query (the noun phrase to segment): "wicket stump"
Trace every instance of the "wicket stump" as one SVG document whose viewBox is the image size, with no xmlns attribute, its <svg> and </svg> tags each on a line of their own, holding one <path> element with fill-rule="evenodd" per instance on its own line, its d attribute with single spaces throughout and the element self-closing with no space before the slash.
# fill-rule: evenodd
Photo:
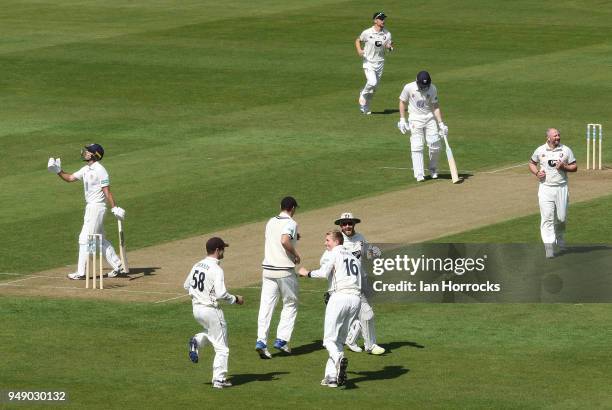
<svg viewBox="0 0 612 410">
<path fill-rule="evenodd" d="M 602 124 L 587 123 L 586 137 L 587 151 L 587 155 L 586 170 L 590 169 L 590 156 L 591 139 L 592 141 L 592 168 L 593 170 L 597 169 L 602 170 L 602 147 L 603 133 Z M 598 169 L 596 164 L 597 150 L 596 142 L 597 138 L 599 141 L 598 147 L 599 151 L 598 164 Z"/>
<path fill-rule="evenodd" d="M 88 234 L 88 254 L 86 266 L 86 288 L 89 289 L 89 279 L 93 270 L 93 283 L 92 289 L 96 289 L 96 276 L 99 271 L 99 289 L 103 289 L 103 253 L 102 234 Z M 96 262 L 99 257 L 99 264 Z"/>
</svg>

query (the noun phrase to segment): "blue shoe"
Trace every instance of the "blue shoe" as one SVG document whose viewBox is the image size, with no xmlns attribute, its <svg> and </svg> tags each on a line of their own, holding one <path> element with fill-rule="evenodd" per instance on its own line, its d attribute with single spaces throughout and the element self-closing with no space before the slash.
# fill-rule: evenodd
<svg viewBox="0 0 612 410">
<path fill-rule="evenodd" d="M 268 350 L 266 344 L 260 341 L 257 341 L 256 344 L 255 349 L 258 353 L 261 359 L 270 359 L 273 357 L 272 356 Z"/>
<path fill-rule="evenodd" d="M 277 338 L 274 343 L 274 347 L 279 350 L 286 353 L 291 353 L 291 350 L 289 346 L 287 341 L 280 339 Z"/>
<path fill-rule="evenodd" d="M 191 337 L 189 341 L 189 356 L 190 360 L 194 363 L 198 363 L 199 357 L 198 355 L 197 342 L 195 337 Z"/>
</svg>

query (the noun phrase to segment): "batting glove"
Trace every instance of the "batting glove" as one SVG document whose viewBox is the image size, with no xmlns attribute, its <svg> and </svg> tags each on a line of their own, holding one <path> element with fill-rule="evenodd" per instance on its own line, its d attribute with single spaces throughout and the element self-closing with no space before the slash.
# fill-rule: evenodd
<svg viewBox="0 0 612 410">
<path fill-rule="evenodd" d="M 409 126 L 405 119 L 406 118 L 400 118 L 400 120 L 397 125 L 397 126 L 399 130 L 402 134 L 407 134 L 410 130 Z"/>
<path fill-rule="evenodd" d="M 372 245 L 368 248 L 367 257 L 369 259 L 381 257 L 382 253 L 379 247 Z"/>
<path fill-rule="evenodd" d="M 442 122 L 441 122 L 438 124 L 440 133 L 442 136 L 448 136 L 448 127 Z"/>
<path fill-rule="evenodd" d="M 61 170 L 61 159 L 59 158 L 55 159 L 53 158 L 49 158 L 48 165 L 48 171 L 57 174 L 62 171 Z"/>
<path fill-rule="evenodd" d="M 125 217 L 125 210 L 119 207 L 113 207 L 111 210 L 111 211 L 116 218 L 120 220 L 123 220 Z"/>
</svg>

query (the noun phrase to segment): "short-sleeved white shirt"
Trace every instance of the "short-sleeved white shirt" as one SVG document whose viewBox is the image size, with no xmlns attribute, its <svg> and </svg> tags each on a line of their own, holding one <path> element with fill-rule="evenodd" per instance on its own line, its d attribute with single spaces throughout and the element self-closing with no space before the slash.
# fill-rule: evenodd
<svg viewBox="0 0 612 410">
<path fill-rule="evenodd" d="M 555 168 L 555 163 L 560 160 L 564 161 L 568 165 L 576 162 L 573 152 L 570 148 L 562 144 L 554 148 L 550 148 L 547 143 L 545 143 L 536 149 L 531 158 L 531 161 L 540 166 L 540 170 L 544 171 L 546 175 L 545 180 L 539 183 L 549 186 L 561 186 L 567 184 L 568 180 L 567 172 L 563 170 L 559 170 Z"/>
<path fill-rule="evenodd" d="M 292 259 L 287 253 L 281 242 L 282 235 L 288 235 L 294 247 L 296 246 L 298 234 L 298 226 L 295 220 L 285 212 L 281 212 L 279 215 L 272 218 L 267 222 L 265 233 L 265 241 L 264 258 L 262 265 L 264 276 L 269 277 L 282 277 L 287 276 L 295 269 L 295 264 Z"/>
<path fill-rule="evenodd" d="M 347 249 L 343 245 L 338 245 L 330 251 L 326 250 L 321 258 L 321 267 L 317 270 L 311 271 L 311 277 L 328 278 L 328 292 L 338 292 L 359 295 L 361 292 L 362 281 L 361 262 Z"/>
<path fill-rule="evenodd" d="M 372 27 L 363 31 L 359 37 L 360 41 L 364 43 L 363 63 L 380 63 L 384 62 L 385 56 L 385 49 L 387 44 L 391 43 L 391 33 L 383 28 L 379 33 Z"/>
<path fill-rule="evenodd" d="M 428 90 L 423 92 L 419 90 L 416 81 L 414 81 L 405 85 L 399 97 L 400 100 L 408 103 L 409 120 L 427 121 L 433 118 L 433 108 L 434 104 L 438 104 L 438 100 L 437 89 L 435 85 L 431 84 Z"/>
<path fill-rule="evenodd" d="M 194 265 L 184 283 L 184 287 L 192 298 L 192 305 L 196 304 L 214 307 L 218 307 L 218 300 L 225 300 L 230 303 L 235 303 L 235 297 L 227 292 L 224 281 L 224 274 L 223 270 L 219 265 L 219 260 L 212 257 L 207 257 Z"/>
<path fill-rule="evenodd" d="M 84 166 L 73 174 L 74 177 L 83 181 L 85 200 L 87 204 L 98 204 L 100 203 L 105 204 L 106 197 L 101 189 L 110 185 L 109 175 L 105 168 L 97 161 L 92 164 Z"/>
</svg>

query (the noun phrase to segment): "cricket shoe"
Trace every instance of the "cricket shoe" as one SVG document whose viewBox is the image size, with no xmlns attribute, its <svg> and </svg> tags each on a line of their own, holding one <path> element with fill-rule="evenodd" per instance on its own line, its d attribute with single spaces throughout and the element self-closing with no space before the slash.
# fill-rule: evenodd
<svg viewBox="0 0 612 410">
<path fill-rule="evenodd" d="M 197 345 L 198 347 L 197 341 L 195 337 L 191 337 L 189 341 L 189 356 L 190 360 L 194 363 L 198 363 L 199 358 L 198 354 L 198 350 Z"/>
<path fill-rule="evenodd" d="M 287 341 L 280 339 L 277 338 L 274 343 L 273 346 L 277 349 L 288 354 L 292 353 L 291 352 L 291 350 L 289 346 Z"/>
<path fill-rule="evenodd" d="M 555 257 L 553 244 L 544 244 L 545 250 L 545 254 L 547 259 L 551 259 Z"/>
<path fill-rule="evenodd" d="M 321 381 L 321 386 L 326 386 L 332 388 L 336 388 L 338 385 L 337 380 L 331 377 L 327 376 Z"/>
<path fill-rule="evenodd" d="M 111 278 L 113 278 L 119 276 L 124 276 L 127 274 L 123 268 L 123 267 L 121 264 L 119 267 L 115 269 L 108 273 L 108 277 Z"/>
<path fill-rule="evenodd" d="M 371 349 L 368 350 L 368 354 L 369 353 L 373 355 L 380 355 L 384 354 L 386 350 L 378 345 L 377 344 L 373 344 Z"/>
<path fill-rule="evenodd" d="M 69 274 L 68 273 L 67 277 L 72 280 L 83 280 L 85 279 L 85 275 L 79 275 L 79 273 L 77 272 Z"/>
<path fill-rule="evenodd" d="M 212 387 L 214 388 L 221 389 L 225 388 L 232 387 L 232 386 L 231 382 L 230 382 L 225 379 L 221 380 L 214 380 L 213 383 Z"/>
<path fill-rule="evenodd" d="M 363 349 L 356 344 L 354 343 L 346 343 L 346 345 L 350 350 L 354 352 L 359 353 L 363 351 Z"/>
<path fill-rule="evenodd" d="M 418 182 L 422 182 L 425 181 L 425 180 L 424 176 L 420 175 L 416 177 L 416 181 Z"/>
<path fill-rule="evenodd" d="M 273 357 L 272 356 L 268 350 L 266 344 L 260 341 L 258 341 L 257 340 L 255 349 L 258 353 L 261 359 L 270 359 Z"/>
<path fill-rule="evenodd" d="M 430 170 L 430 174 L 432 179 L 438 179 L 438 177 L 437 170 L 433 169 L 434 170 Z"/>
<path fill-rule="evenodd" d="M 360 105 L 360 112 L 365 115 L 370 115 L 371 113 L 371 112 L 368 105 Z"/>
<path fill-rule="evenodd" d="M 348 359 L 344 357 L 342 357 L 340 361 L 337 364 L 337 386 L 344 386 L 347 380 L 347 377 Z"/>
</svg>

